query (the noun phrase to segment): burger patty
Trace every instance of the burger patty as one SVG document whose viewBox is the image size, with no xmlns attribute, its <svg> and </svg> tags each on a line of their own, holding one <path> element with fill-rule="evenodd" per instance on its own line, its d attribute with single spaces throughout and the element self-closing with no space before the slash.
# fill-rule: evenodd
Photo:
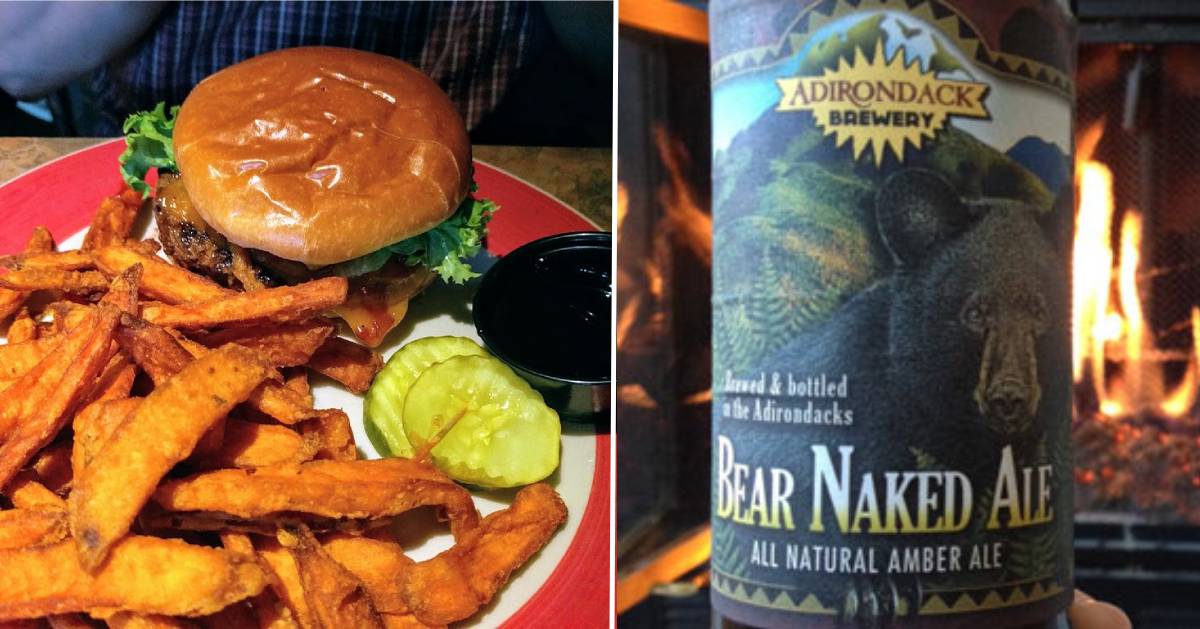
<svg viewBox="0 0 1200 629">
<path fill-rule="evenodd" d="M 232 288 L 249 288 L 279 285 L 281 279 L 260 263 L 260 256 L 235 248 L 220 234 L 207 225 L 195 210 L 179 175 L 172 173 L 164 173 L 159 176 L 154 203 L 154 213 L 163 250 L 176 263 L 194 272 L 207 276 L 222 285 Z"/>
</svg>

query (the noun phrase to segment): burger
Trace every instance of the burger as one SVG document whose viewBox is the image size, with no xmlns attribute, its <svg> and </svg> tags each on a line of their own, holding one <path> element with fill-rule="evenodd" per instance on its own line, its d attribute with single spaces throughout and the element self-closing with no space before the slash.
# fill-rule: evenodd
<svg viewBox="0 0 1200 629">
<path fill-rule="evenodd" d="M 229 287 L 250 290 L 335 275 L 349 278 L 350 297 L 336 312 L 365 344 L 375 347 L 404 317 L 410 300 L 433 281 L 461 283 L 475 276 L 467 260 L 479 251 L 495 205 L 473 197 L 471 152 L 465 125 L 450 99 L 429 77 L 402 61 L 373 53 L 329 47 L 301 47 L 270 52 L 223 69 L 200 82 L 179 107 L 135 113 L 124 124 L 127 147 L 120 159 L 126 183 L 149 196 L 148 171 L 158 169 L 153 211 L 164 252 L 177 263 Z"/>
</svg>

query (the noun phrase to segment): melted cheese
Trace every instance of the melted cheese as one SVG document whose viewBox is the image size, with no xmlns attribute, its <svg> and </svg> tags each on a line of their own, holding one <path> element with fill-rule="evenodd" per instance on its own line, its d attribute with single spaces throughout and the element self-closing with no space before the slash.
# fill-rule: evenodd
<svg viewBox="0 0 1200 629">
<path fill-rule="evenodd" d="M 434 280 L 435 274 L 423 267 L 409 267 L 397 262 L 392 262 L 378 271 L 352 280 L 346 302 L 333 311 L 346 321 L 356 336 L 365 344 L 371 347 L 377 347 L 386 336 L 406 315 L 410 300 Z"/>
<path fill-rule="evenodd" d="M 368 304 L 362 299 L 352 298 L 333 311 L 346 322 L 359 340 L 370 347 L 377 347 L 383 340 L 391 329 L 403 319 L 407 312 L 409 299 L 380 304 Z"/>
</svg>

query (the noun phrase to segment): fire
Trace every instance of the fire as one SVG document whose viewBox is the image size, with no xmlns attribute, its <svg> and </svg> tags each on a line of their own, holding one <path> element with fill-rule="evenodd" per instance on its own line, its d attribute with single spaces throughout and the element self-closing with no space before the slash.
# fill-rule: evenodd
<svg viewBox="0 0 1200 629">
<path fill-rule="evenodd" d="M 622 226 L 628 210 L 628 191 L 624 183 L 618 182 L 617 193 L 616 231 L 619 233 Z"/>
<path fill-rule="evenodd" d="M 1119 257 L 1114 274 L 1114 254 L 1111 246 L 1114 205 L 1112 172 L 1103 163 L 1083 158 L 1076 174 L 1079 198 L 1073 254 L 1073 374 L 1076 384 L 1087 383 L 1094 390 L 1101 414 L 1110 418 L 1151 413 L 1174 418 L 1186 416 L 1195 404 L 1200 357 L 1195 350 L 1200 344 L 1200 308 L 1193 308 L 1191 314 L 1193 347 L 1187 355 L 1187 368 L 1181 381 L 1168 390 L 1164 365 L 1171 357 L 1156 346 L 1146 318 L 1139 283 L 1147 275 L 1142 266 L 1143 215 L 1134 208 L 1127 208 L 1122 215 L 1119 234 Z M 1081 137 L 1081 153 L 1089 157 L 1099 138 L 1092 128 Z M 1119 373 L 1110 376 L 1106 374 L 1106 363 L 1119 364 Z"/>
<path fill-rule="evenodd" d="M 1110 289 L 1113 256 L 1110 246 L 1110 229 L 1113 213 L 1112 172 L 1101 163 L 1087 161 L 1079 168 L 1079 209 L 1076 222 L 1076 234 L 1073 246 L 1074 273 L 1073 278 L 1073 293 L 1074 377 L 1077 382 L 1082 379 L 1085 360 L 1090 356 L 1091 374 L 1094 382 L 1103 382 L 1103 351 L 1095 351 L 1088 339 L 1096 339 L 1098 328 L 1105 327 L 1104 340 L 1110 340 L 1110 335 L 1120 330 L 1112 330 L 1112 324 L 1105 325 Z"/>
<path fill-rule="evenodd" d="M 655 128 L 655 141 L 660 158 L 666 168 L 670 181 L 662 185 L 658 192 L 658 199 L 665 212 L 664 221 L 668 230 L 675 234 L 679 242 L 690 249 L 710 268 L 712 261 L 712 217 L 700 209 L 700 204 L 687 180 L 684 170 L 687 158 L 687 152 L 682 143 L 671 138 L 662 126 Z"/>
</svg>

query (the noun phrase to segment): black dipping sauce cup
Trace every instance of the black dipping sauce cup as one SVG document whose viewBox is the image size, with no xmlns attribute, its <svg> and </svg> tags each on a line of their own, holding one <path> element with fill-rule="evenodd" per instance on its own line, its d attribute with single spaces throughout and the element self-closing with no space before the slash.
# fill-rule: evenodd
<svg viewBox="0 0 1200 629">
<path fill-rule="evenodd" d="M 593 422 L 607 418 L 609 408 L 611 359 L 612 235 L 604 232 L 578 232 L 551 236 L 524 245 L 500 259 L 484 274 L 472 305 L 476 328 L 487 349 L 530 383 L 565 420 Z"/>
</svg>

